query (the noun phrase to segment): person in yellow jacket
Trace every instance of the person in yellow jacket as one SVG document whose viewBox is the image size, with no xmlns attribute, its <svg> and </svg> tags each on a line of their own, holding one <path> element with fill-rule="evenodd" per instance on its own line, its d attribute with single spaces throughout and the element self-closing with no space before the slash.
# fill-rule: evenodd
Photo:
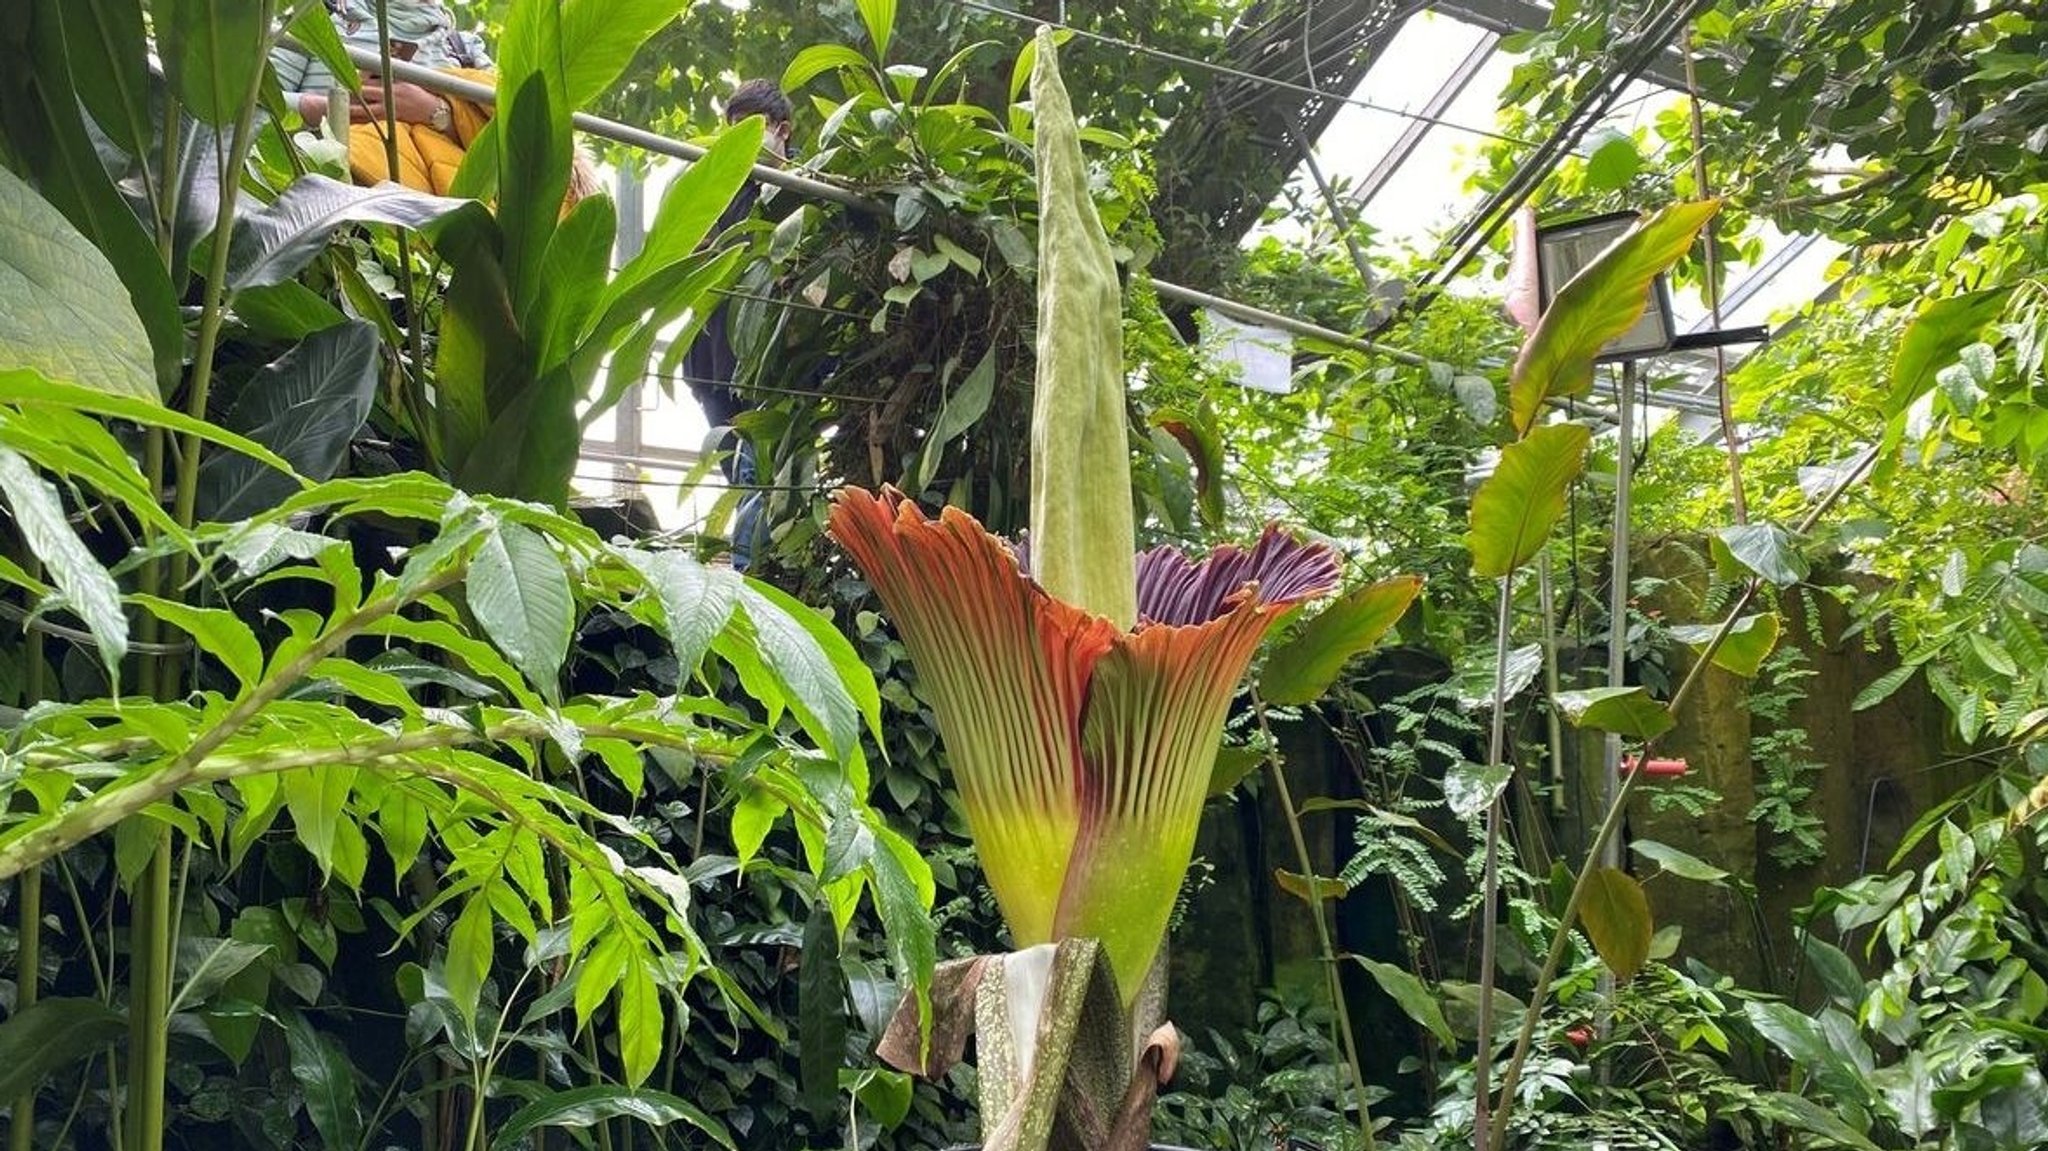
<svg viewBox="0 0 2048 1151">
<path fill-rule="evenodd" d="M 447 194 L 471 142 L 492 116 L 489 107 L 436 93 L 416 84 L 365 75 L 361 96 L 351 103 L 348 145 L 352 177 L 364 186 L 395 178 L 406 186 L 436 194 Z M 487 84 L 495 84 L 491 59 L 480 36 L 460 30 L 447 6 L 430 0 L 386 0 L 393 57 Z M 288 100 L 308 125 L 318 124 L 328 116 L 330 95 L 342 85 L 322 63 L 283 47 L 272 55 L 272 64 Z M 330 14 L 345 42 L 375 50 L 379 42 L 375 0 L 325 0 Z M 390 171 L 386 138 L 387 108 L 396 119 L 399 171 Z"/>
</svg>

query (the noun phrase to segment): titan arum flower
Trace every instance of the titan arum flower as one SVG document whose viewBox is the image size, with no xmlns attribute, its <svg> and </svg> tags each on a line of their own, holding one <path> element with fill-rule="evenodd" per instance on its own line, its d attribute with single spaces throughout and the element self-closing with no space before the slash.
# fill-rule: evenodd
<svg viewBox="0 0 2048 1151">
<path fill-rule="evenodd" d="M 933 707 L 985 872 L 1019 948 L 1071 938 L 1099 938 L 1126 1004 L 1136 996 L 1154 961 L 1187 866 L 1229 702 L 1264 633 L 1286 609 L 1333 586 L 1339 569 L 1333 553 L 1270 528 L 1250 550 L 1223 546 L 1198 563 L 1164 547 L 1135 556 L 1118 281 L 1109 246 L 1088 194 L 1074 115 L 1060 80 L 1050 33 L 1040 31 L 1032 84 L 1041 215 L 1036 395 L 1034 400 L 1031 571 L 968 514 L 949 507 L 933 520 L 899 492 L 844 489 L 830 512 L 830 532 L 866 575 L 906 644 Z"/>
</svg>

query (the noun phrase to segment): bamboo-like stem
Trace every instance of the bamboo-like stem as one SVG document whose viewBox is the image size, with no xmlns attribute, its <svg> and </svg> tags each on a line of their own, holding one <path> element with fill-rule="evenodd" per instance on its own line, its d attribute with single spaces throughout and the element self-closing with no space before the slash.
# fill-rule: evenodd
<svg viewBox="0 0 2048 1151">
<path fill-rule="evenodd" d="M 1497 953 L 1499 876 L 1498 871 L 1501 807 L 1501 797 L 1496 793 L 1487 806 L 1483 877 L 1480 896 L 1482 921 L 1475 1079 L 1475 1106 L 1474 1127 L 1475 1147 L 1486 1135 L 1492 1059 L 1493 1006 Z M 1500 579 L 1496 621 L 1495 674 L 1488 758 L 1489 768 L 1503 764 L 1505 756 L 1506 669 L 1509 649 L 1512 603 L 1512 572 Z"/>
<path fill-rule="evenodd" d="M 1289 830 L 1310 896 L 1309 902 L 1336 1020 L 1350 1072 L 1358 1110 L 1361 1139 L 1365 1151 L 1376 1151 L 1377 1146 L 1361 1062 L 1338 967 L 1338 958 L 1324 913 L 1322 894 L 1296 807 L 1286 780 L 1284 767 L 1271 731 L 1264 702 L 1254 693 L 1253 699 L 1254 711 L 1267 752 L 1266 759 L 1276 786 Z"/>
<path fill-rule="evenodd" d="M 381 68 L 379 80 L 384 90 L 384 116 L 383 131 L 388 178 L 394 181 L 400 180 L 400 160 L 395 103 L 392 97 L 391 44 L 388 17 L 388 0 L 376 0 L 376 10 Z M 425 352 L 420 320 L 424 311 L 417 298 L 408 231 L 398 228 L 396 235 L 400 290 L 408 310 L 406 330 L 412 373 L 424 372 Z M 411 399 L 417 394 L 416 381 L 408 378 L 406 369 L 402 364 L 397 372 L 403 386 L 399 396 L 401 409 L 414 420 L 416 434 L 430 447 L 434 442 L 427 429 L 425 414 Z"/>
<path fill-rule="evenodd" d="M 1589 878 L 1605 844 L 1615 834 L 1625 814 L 1629 798 L 1644 772 L 1638 771 L 1624 774 L 1620 787 L 1587 851 L 1587 864 L 1580 869 L 1536 983 L 1531 992 L 1516 1046 L 1502 1075 L 1498 1106 L 1494 1110 L 1490 1131 L 1478 1136 L 1480 1151 L 1504 1151 L 1507 1124 L 1514 1092 L 1532 1045 L 1540 1013 L 1564 956 L 1589 886 Z M 1704 676 L 1717 653 L 1763 586 L 1761 578 L 1751 577 L 1668 702 L 1666 709 L 1674 714 Z M 1824 516 L 1877 459 L 1879 448 L 1872 447 L 1844 473 L 1835 485 L 1794 530 L 1803 534 Z M 1641 756 L 1646 760 L 1656 740 L 1644 741 Z"/>
</svg>

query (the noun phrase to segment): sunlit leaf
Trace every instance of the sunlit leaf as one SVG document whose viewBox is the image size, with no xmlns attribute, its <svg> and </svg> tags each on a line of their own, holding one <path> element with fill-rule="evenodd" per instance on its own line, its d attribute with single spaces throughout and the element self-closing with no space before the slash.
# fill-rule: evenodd
<svg viewBox="0 0 2048 1151">
<path fill-rule="evenodd" d="M 1781 632 L 1780 618 L 1775 612 L 1748 615 L 1736 622 L 1713 655 L 1714 665 L 1744 678 L 1754 677 L 1764 661 L 1775 648 Z M 1670 629 L 1673 638 L 1692 647 L 1696 653 L 1703 651 L 1719 631 L 1717 625 L 1680 625 Z"/>
<path fill-rule="evenodd" d="M 1559 692 L 1554 701 L 1563 716 L 1576 726 L 1592 728 L 1639 740 L 1651 739 L 1670 729 L 1676 723 L 1667 707 L 1650 696 L 1646 688 L 1639 686 L 1620 686 Z"/>
<path fill-rule="evenodd" d="M 1543 426 L 1502 450 L 1497 467 L 1472 497 L 1469 540 L 1475 573 L 1484 578 L 1502 578 L 1525 563 L 1541 549 L 1565 508 L 1571 483 L 1580 475 L 1592 432 L 1582 425 L 1566 423 Z"/>
<path fill-rule="evenodd" d="M 1443 787 L 1450 812 L 1460 818 L 1471 818 L 1483 813 L 1503 792 L 1513 776 L 1513 767 L 1507 764 L 1484 765 L 1470 762 L 1459 762 L 1448 769 L 1443 780 Z"/>
<path fill-rule="evenodd" d="M 1748 523 L 1721 528 L 1715 538 L 1724 547 L 1731 558 L 1744 569 L 1779 587 L 1788 587 L 1806 578 L 1811 567 L 1789 532 L 1774 523 Z"/>
<path fill-rule="evenodd" d="M 1558 291 L 1517 358 L 1510 377 L 1510 412 L 1517 435 L 1529 435 L 1544 402 L 1550 398 L 1583 394 L 1591 385 L 1595 360 L 1608 343 L 1627 332 L 1642 316 L 1653 280 L 1686 254 L 1698 233 L 1721 206 L 1718 199 L 1670 205 L 1654 213 L 1592 261 Z"/>
<path fill-rule="evenodd" d="M 1402 617 L 1421 589 L 1422 580 L 1415 576 L 1399 576 L 1347 592 L 1305 623 L 1298 633 L 1270 653 L 1259 682 L 1260 695 L 1268 702 L 1283 705 L 1306 704 L 1322 697 L 1353 657 L 1371 647 Z"/>
</svg>

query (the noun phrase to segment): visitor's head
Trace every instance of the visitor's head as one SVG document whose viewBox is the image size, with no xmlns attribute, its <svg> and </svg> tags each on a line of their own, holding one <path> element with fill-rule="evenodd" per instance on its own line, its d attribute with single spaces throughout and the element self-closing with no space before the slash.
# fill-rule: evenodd
<svg viewBox="0 0 2048 1151">
<path fill-rule="evenodd" d="M 765 121 L 765 144 L 778 156 L 788 156 L 793 110 L 791 101 L 772 80 L 758 78 L 745 81 L 736 88 L 725 106 L 725 117 L 728 123 L 735 123 L 754 115 L 761 115 Z"/>
</svg>

